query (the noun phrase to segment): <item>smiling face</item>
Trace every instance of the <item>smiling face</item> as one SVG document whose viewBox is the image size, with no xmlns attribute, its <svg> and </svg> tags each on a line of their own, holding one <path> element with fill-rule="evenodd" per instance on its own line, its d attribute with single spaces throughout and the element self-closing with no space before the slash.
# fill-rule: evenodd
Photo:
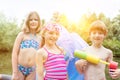
<svg viewBox="0 0 120 80">
<path fill-rule="evenodd" d="M 39 20 L 37 15 L 36 14 L 32 14 L 29 18 L 29 28 L 35 30 L 37 27 L 38 29 L 38 24 L 39 24 L 38 20 Z"/>
<path fill-rule="evenodd" d="M 45 38 L 45 42 L 51 44 L 55 44 L 59 37 L 59 32 L 55 30 L 47 30 L 44 36 Z"/>
<path fill-rule="evenodd" d="M 101 45 L 105 37 L 104 33 L 102 31 L 98 30 L 95 30 L 91 32 L 90 35 L 90 39 L 92 42 L 92 44 L 97 45 Z"/>
<path fill-rule="evenodd" d="M 34 31 L 34 32 L 38 33 L 40 30 L 41 25 L 40 27 L 41 24 L 39 14 L 37 12 L 33 11 L 34 12 L 30 12 L 26 19 L 25 24 L 25 26 L 23 26 L 23 31 L 28 32 Z"/>
<path fill-rule="evenodd" d="M 60 31 L 62 28 L 59 24 L 55 23 L 49 23 L 45 25 L 41 31 L 41 35 L 44 39 L 44 41 L 42 41 L 46 43 L 45 44 L 53 45 L 57 43 L 56 42 L 58 39 L 60 35 Z M 44 43 L 43 42 L 43 44 L 44 44 Z"/>
<path fill-rule="evenodd" d="M 107 33 L 107 29 L 106 26 L 102 21 L 98 20 L 94 22 L 91 24 L 91 25 L 89 33 L 90 35 L 90 39 L 93 45 L 98 45 L 98 46 L 102 45 L 102 43 Z"/>
</svg>

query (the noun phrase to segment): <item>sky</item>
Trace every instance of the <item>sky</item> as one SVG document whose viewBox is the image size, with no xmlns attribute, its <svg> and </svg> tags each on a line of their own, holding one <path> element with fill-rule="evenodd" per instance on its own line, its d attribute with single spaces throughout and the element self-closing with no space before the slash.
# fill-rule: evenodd
<svg viewBox="0 0 120 80">
<path fill-rule="evenodd" d="M 18 23 L 20 23 L 26 16 L 30 11 L 37 11 L 42 19 L 46 19 L 48 22 L 52 16 L 52 14 L 56 11 L 60 11 L 58 12 L 62 13 L 66 14 L 69 19 L 74 20 L 78 20 L 83 14 L 95 12 L 97 14 L 101 13 L 101 12 L 105 14 L 108 17 L 113 18 L 119 13 L 120 7 L 120 0 L 0 0 L 0 12 L 4 13 L 7 17 L 16 18 L 18 19 Z"/>
</svg>

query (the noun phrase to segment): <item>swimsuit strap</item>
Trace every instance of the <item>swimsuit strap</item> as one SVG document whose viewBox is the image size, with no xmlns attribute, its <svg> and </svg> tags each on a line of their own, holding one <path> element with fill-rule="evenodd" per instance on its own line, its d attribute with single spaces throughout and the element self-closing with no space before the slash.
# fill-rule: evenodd
<svg viewBox="0 0 120 80">
<path fill-rule="evenodd" d="M 43 47 L 45 51 L 49 54 L 50 52 L 44 47 Z"/>
<path fill-rule="evenodd" d="M 55 54 L 50 52 L 44 47 L 43 46 L 44 50 L 48 53 L 48 56 L 46 62 L 45 61 L 44 65 L 46 72 L 44 79 L 45 80 L 66 80 L 67 72 L 66 65 L 66 61 L 64 59 L 64 55 L 62 54 Z"/>
<path fill-rule="evenodd" d="M 43 47 L 45 51 L 49 54 L 52 53 L 48 51 L 47 48 Z M 59 54 L 64 55 L 62 50 Z"/>
</svg>

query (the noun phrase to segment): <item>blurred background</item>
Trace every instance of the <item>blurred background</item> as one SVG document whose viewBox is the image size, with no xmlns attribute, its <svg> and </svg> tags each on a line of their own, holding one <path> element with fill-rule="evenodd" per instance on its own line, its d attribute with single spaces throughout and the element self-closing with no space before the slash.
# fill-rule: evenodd
<svg viewBox="0 0 120 80">
<path fill-rule="evenodd" d="M 88 44 L 92 44 L 91 43 L 89 39 L 88 31 L 91 23 L 96 20 L 101 20 L 106 24 L 108 29 L 108 33 L 106 38 L 104 41 L 103 45 L 108 48 L 112 50 L 113 52 L 114 57 L 114 61 L 115 61 L 119 62 L 119 67 L 120 69 L 120 4 L 120 0 L 76 0 L 43 0 L 45 1 L 39 0 L 22 0 L 18 1 L 14 0 L 8 1 L 10 0 L 3 0 L 5 1 L 0 1 L 0 74 L 12 74 L 11 59 L 12 48 L 16 37 L 17 35 L 20 31 L 23 24 L 25 18 L 28 12 L 29 13 L 31 11 L 37 11 L 40 15 L 42 23 L 43 26 L 46 22 L 47 22 L 53 19 L 57 22 L 64 26 L 69 32 L 75 32 L 81 36 Z M 113 80 L 109 77 L 108 73 L 108 69 L 106 67 L 107 80 Z"/>
</svg>

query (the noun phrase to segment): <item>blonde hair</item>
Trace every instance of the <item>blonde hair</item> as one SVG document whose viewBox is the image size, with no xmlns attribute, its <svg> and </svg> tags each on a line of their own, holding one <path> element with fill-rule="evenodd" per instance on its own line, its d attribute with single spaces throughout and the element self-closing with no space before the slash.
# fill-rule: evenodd
<svg viewBox="0 0 120 80">
<path fill-rule="evenodd" d="M 38 13 L 35 11 L 33 11 L 29 13 L 23 25 L 22 30 L 23 32 L 28 33 L 30 32 L 29 23 L 30 18 L 34 13 L 38 18 L 38 26 L 36 30 L 36 33 L 39 33 L 40 32 L 41 24 L 40 18 Z"/>
<path fill-rule="evenodd" d="M 104 22 L 100 20 L 96 20 L 98 21 L 95 21 L 90 25 L 89 34 L 93 31 L 96 30 L 102 31 L 104 34 L 105 35 L 106 35 L 108 31 L 106 26 Z"/>
<path fill-rule="evenodd" d="M 41 45 L 42 48 L 45 43 L 45 39 L 44 36 L 46 32 L 46 31 L 57 30 L 58 32 L 62 29 L 61 25 L 58 24 L 54 22 L 49 22 L 51 23 L 46 23 L 41 30 L 40 34 L 42 38 Z"/>
</svg>

